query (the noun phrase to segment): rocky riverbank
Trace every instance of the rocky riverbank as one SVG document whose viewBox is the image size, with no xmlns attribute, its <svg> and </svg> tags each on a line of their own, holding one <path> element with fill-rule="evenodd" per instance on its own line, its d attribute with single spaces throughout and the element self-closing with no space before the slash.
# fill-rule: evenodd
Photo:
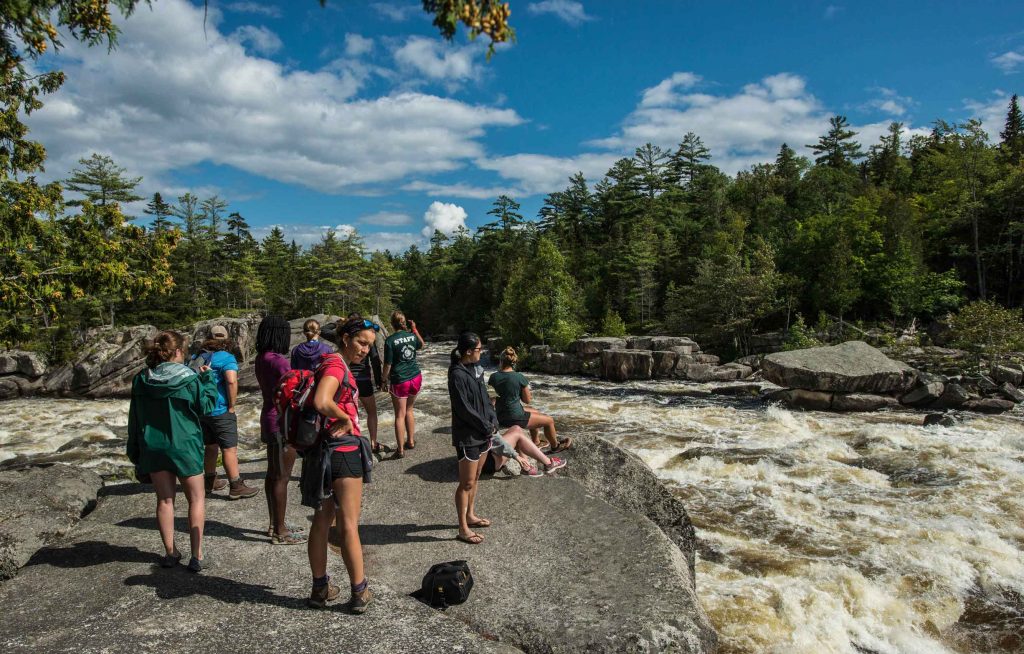
<svg viewBox="0 0 1024 654">
<path fill-rule="evenodd" d="M 377 599 L 365 616 L 352 616 L 337 608 L 322 613 L 303 608 L 310 580 L 304 547 L 272 546 L 265 534 L 266 508 L 262 498 L 231 503 L 216 495 L 207 501 L 207 555 L 213 566 L 200 575 L 157 567 L 159 540 L 155 525 L 151 488 L 135 483 L 102 487 L 97 506 L 74 531 L 36 552 L 17 576 L 0 585 L 0 602 L 6 608 L 0 636 L 5 651 L 168 651 L 176 648 L 261 651 L 277 643 L 299 651 L 427 652 L 714 652 L 717 638 L 698 602 L 693 580 L 694 534 L 685 510 L 641 461 L 599 437 L 581 437 L 563 474 L 535 480 L 498 477 L 482 480 L 479 510 L 494 521 L 481 546 L 456 542 L 451 499 L 457 473 L 446 433 L 447 416 L 425 414 L 418 446 L 405 460 L 379 462 L 365 491 L 361 527 L 367 570 Z M 441 613 L 408 597 L 430 564 L 452 559 L 468 559 L 477 583 L 468 602 Z M 291 493 L 290 520 L 306 524 L 309 512 Z M 178 507 L 179 547 L 187 544 L 183 500 Z M 330 571 L 344 583 L 345 572 L 336 553 L 330 560 Z M 263 465 L 244 465 L 245 478 L 261 480 Z M 53 468 L 30 474 L 45 477 Z"/>
</svg>

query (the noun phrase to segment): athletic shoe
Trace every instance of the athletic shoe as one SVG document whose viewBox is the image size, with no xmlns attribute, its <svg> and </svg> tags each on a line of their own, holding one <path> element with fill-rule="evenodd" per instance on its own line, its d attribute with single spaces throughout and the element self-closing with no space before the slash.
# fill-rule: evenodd
<svg viewBox="0 0 1024 654">
<path fill-rule="evenodd" d="M 527 467 L 522 467 L 521 471 L 520 476 L 533 478 L 540 477 L 544 476 L 544 473 L 537 468 L 538 467 L 531 466 Z"/>
<path fill-rule="evenodd" d="M 348 604 L 348 608 L 352 613 L 361 614 L 365 612 L 369 603 L 373 600 L 373 595 L 369 588 L 365 588 L 361 593 L 353 593 Z"/>
<path fill-rule="evenodd" d="M 562 468 L 566 466 L 566 461 L 558 457 L 550 457 L 551 465 L 545 465 L 545 473 L 550 474 L 556 470 Z"/>
<path fill-rule="evenodd" d="M 253 497 L 259 493 L 259 488 L 247 486 L 244 480 L 239 479 L 230 483 L 229 498 L 233 500 L 238 499 L 243 499 Z"/>
<path fill-rule="evenodd" d="M 321 586 L 314 585 L 311 590 L 311 594 L 307 601 L 307 605 L 311 608 L 316 608 L 320 609 L 325 608 L 327 603 L 336 599 L 340 594 L 340 588 L 329 582 Z"/>
<path fill-rule="evenodd" d="M 192 557 L 189 562 L 187 566 L 187 570 L 193 573 L 199 573 L 205 568 L 210 567 L 207 558 L 199 559 Z"/>
</svg>

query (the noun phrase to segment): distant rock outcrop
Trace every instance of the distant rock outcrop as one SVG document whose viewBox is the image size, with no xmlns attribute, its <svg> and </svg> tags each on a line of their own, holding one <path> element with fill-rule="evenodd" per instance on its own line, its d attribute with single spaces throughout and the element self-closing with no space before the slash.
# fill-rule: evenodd
<svg viewBox="0 0 1024 654">
<path fill-rule="evenodd" d="M 877 349 L 861 341 L 851 341 L 834 346 L 820 347 L 769 354 L 762 360 L 762 371 L 766 380 L 784 387 L 829 392 L 882 394 L 901 393 L 911 388 L 917 376 L 916 371 L 904 363 L 892 360 Z"/>
</svg>

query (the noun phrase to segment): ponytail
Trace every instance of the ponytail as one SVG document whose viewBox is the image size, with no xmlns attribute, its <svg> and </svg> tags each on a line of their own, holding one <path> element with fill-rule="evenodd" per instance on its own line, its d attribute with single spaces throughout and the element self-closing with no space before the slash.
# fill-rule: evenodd
<svg viewBox="0 0 1024 654">
<path fill-rule="evenodd" d="M 390 321 L 392 326 L 395 330 L 407 331 L 407 322 L 404 313 L 400 310 L 396 310 L 392 313 Z"/>
<path fill-rule="evenodd" d="M 452 350 L 450 357 L 451 359 L 451 365 L 455 365 L 459 363 L 461 358 L 458 347 L 457 347 Z"/>
<path fill-rule="evenodd" d="M 143 351 L 147 367 L 151 369 L 172 359 L 176 350 L 184 350 L 184 339 L 182 335 L 176 332 L 170 331 L 162 331 L 151 341 L 144 344 Z"/>
<path fill-rule="evenodd" d="M 481 342 L 479 336 L 472 332 L 467 331 L 460 334 L 456 348 L 451 352 L 451 361 L 453 365 L 459 362 L 462 356 L 476 348 Z"/>
</svg>

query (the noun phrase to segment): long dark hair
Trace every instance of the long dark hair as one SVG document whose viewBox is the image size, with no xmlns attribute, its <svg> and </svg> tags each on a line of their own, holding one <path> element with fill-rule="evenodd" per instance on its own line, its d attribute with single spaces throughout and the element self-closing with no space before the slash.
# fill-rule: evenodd
<svg viewBox="0 0 1024 654">
<path fill-rule="evenodd" d="M 272 352 L 280 354 L 288 354 L 291 336 L 290 324 L 282 316 L 272 315 L 266 317 L 259 323 L 256 339 L 256 352 L 261 353 Z"/>
<path fill-rule="evenodd" d="M 452 365 L 459 363 L 462 356 L 466 353 L 476 348 L 481 342 L 479 336 L 472 332 L 467 331 L 460 334 L 456 348 L 451 352 L 451 361 Z"/>
</svg>

